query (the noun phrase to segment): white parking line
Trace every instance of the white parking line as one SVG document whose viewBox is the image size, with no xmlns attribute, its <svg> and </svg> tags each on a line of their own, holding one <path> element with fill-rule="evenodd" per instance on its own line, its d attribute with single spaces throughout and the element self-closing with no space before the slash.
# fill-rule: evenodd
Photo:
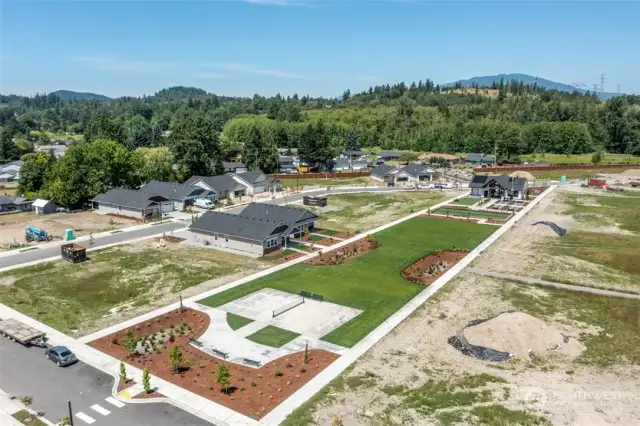
<svg viewBox="0 0 640 426">
<path fill-rule="evenodd" d="M 118 400 L 112 397 L 109 397 L 105 399 L 106 401 L 107 402 L 119 408 L 121 408 L 125 406 L 125 404 Z"/>
<path fill-rule="evenodd" d="M 106 416 L 110 414 L 111 412 L 109 411 L 97 404 L 95 404 L 90 407 L 90 408 L 104 416 Z"/>
<path fill-rule="evenodd" d="M 85 422 L 89 424 L 91 424 L 95 422 L 95 420 L 82 412 L 79 412 L 75 414 L 76 417 Z"/>
</svg>

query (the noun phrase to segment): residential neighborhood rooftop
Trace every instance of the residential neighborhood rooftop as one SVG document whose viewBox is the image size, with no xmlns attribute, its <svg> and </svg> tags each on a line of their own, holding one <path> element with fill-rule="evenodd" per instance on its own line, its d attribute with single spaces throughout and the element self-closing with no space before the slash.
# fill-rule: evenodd
<svg viewBox="0 0 640 426">
<path fill-rule="evenodd" d="M 217 233 L 257 241 L 263 241 L 275 232 L 279 228 L 284 228 L 287 226 L 281 222 L 267 218 L 250 217 L 231 213 L 227 213 L 216 211 L 208 211 L 198 218 L 189 228 L 194 231 L 198 231 L 206 233 Z"/>
<path fill-rule="evenodd" d="M 209 195 L 211 191 L 189 185 L 178 183 L 158 181 L 159 180 L 152 180 L 140 188 L 140 191 L 151 194 L 156 194 L 169 199 L 183 199 L 196 194 L 196 193 L 204 196 Z"/>
<path fill-rule="evenodd" d="M 101 203 L 116 205 L 134 209 L 142 210 L 157 202 L 167 201 L 169 199 L 162 196 L 141 191 L 119 188 L 115 188 L 96 196 L 90 201 Z"/>
</svg>

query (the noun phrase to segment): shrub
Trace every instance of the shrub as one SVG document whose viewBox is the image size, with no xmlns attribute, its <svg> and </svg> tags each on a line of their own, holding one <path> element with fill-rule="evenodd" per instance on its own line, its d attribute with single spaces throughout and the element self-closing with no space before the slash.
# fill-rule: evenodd
<svg viewBox="0 0 640 426">
<path fill-rule="evenodd" d="M 175 338 L 173 334 L 171 336 L 170 334 L 169 340 L 170 342 L 174 342 L 175 340 Z"/>
<path fill-rule="evenodd" d="M 223 393 L 228 393 L 230 386 L 230 374 L 228 368 L 222 364 L 217 365 L 217 372 L 216 383 L 220 385 Z"/>
<path fill-rule="evenodd" d="M 150 380 L 150 376 L 148 368 L 143 368 L 142 381 L 144 390 L 147 394 L 151 392 Z"/>
<path fill-rule="evenodd" d="M 126 370 L 125 365 L 123 361 L 120 361 L 120 378 L 123 383 L 126 383 L 127 379 Z"/>
<path fill-rule="evenodd" d="M 300 368 L 300 372 L 303 373 L 305 373 L 307 371 L 305 367 L 301 367 L 303 368 Z"/>
<path fill-rule="evenodd" d="M 255 387 L 258 385 L 253 381 L 251 381 L 250 384 L 251 387 Z"/>
<path fill-rule="evenodd" d="M 182 366 L 184 361 L 182 352 L 180 346 L 174 346 L 171 351 L 169 355 L 169 359 L 172 369 L 173 374 L 178 372 Z"/>
<path fill-rule="evenodd" d="M 283 376 L 283 373 L 278 369 L 277 368 L 274 374 L 276 377 L 280 377 Z"/>
<path fill-rule="evenodd" d="M 289 362 L 288 361 L 285 367 L 287 368 L 291 368 L 294 366 Z"/>
</svg>

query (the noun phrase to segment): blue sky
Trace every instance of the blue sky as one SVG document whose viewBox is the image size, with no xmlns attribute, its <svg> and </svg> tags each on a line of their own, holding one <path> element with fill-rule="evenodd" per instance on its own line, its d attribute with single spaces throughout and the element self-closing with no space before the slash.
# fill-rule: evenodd
<svg viewBox="0 0 640 426">
<path fill-rule="evenodd" d="M 409 82 L 430 78 L 439 84 L 475 76 L 521 72 L 569 84 L 583 83 L 590 87 L 606 74 L 605 91 L 615 91 L 619 83 L 623 92 L 640 94 L 640 2 L 604 1 L 570 1 L 435 2 L 415 0 L 363 1 L 282 0 L 176 1 L 37 1 L 4 0 L 0 20 L 1 45 L 0 92 L 26 94 L 63 89 L 101 93 L 111 96 L 151 94 L 162 88 L 175 85 L 196 86 L 218 94 L 248 96 L 255 94 L 300 94 L 338 96 L 348 87 L 355 92 L 377 83 Z"/>
</svg>

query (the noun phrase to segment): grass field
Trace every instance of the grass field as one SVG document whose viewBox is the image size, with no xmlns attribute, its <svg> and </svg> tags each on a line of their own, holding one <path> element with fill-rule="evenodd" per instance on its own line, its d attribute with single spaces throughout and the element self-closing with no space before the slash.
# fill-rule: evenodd
<svg viewBox="0 0 640 426">
<path fill-rule="evenodd" d="M 263 256 L 258 259 L 266 261 L 271 261 L 278 260 L 284 257 L 295 254 L 297 253 L 294 250 L 286 249 L 285 250 L 277 254 L 272 255 L 268 254 Z M 292 246 L 291 242 L 288 246 Z"/>
<path fill-rule="evenodd" d="M 245 317 L 228 312 L 227 315 L 227 322 L 229 326 L 230 326 L 232 330 L 236 330 L 245 326 L 253 322 L 253 320 Z"/>
<path fill-rule="evenodd" d="M 341 231 L 353 231 L 371 229 L 407 215 L 413 211 L 425 209 L 452 197 L 452 195 L 436 191 L 403 191 L 382 194 L 373 193 L 334 194 L 327 197 L 327 207 L 321 208 L 312 208 L 321 218 L 319 226 Z"/>
<path fill-rule="evenodd" d="M 115 308 L 128 309 L 146 307 L 157 300 L 168 297 L 183 290 L 209 280 L 244 270 L 248 261 L 245 257 L 228 253 L 182 246 L 170 246 L 166 248 L 119 246 L 89 253 L 89 261 L 73 264 L 63 260 L 45 263 L 0 273 L 0 302 L 66 333 L 80 334 L 95 327 L 100 321 L 109 317 L 119 322 Z"/>
<path fill-rule="evenodd" d="M 201 300 L 200 303 L 213 307 L 217 307 L 264 288 L 271 288 L 297 294 L 301 289 L 323 295 L 326 301 L 362 310 L 361 314 L 342 326 L 323 337 L 323 340 L 349 348 L 358 342 L 387 318 L 425 288 L 408 282 L 401 277 L 400 272 L 412 262 L 425 254 L 438 250 L 459 249 L 472 249 L 497 229 L 493 226 L 462 222 L 423 218 L 415 218 L 376 234 L 375 238 L 381 242 L 381 246 L 368 254 L 335 266 L 316 266 L 299 264 L 281 271 Z"/>
<path fill-rule="evenodd" d="M 274 326 L 268 325 L 246 338 L 256 343 L 276 348 L 279 348 L 299 336 L 299 334 L 291 331 L 282 329 Z"/>
<path fill-rule="evenodd" d="M 299 187 L 310 186 L 320 186 L 324 187 L 331 186 L 362 186 L 366 185 L 370 186 L 374 186 L 375 182 L 367 177 L 357 177 L 353 178 L 343 178 L 321 179 L 300 179 L 296 180 L 295 178 L 287 179 L 281 179 L 284 188 L 295 188 L 297 184 Z"/>
<path fill-rule="evenodd" d="M 506 220 L 510 216 L 509 214 L 493 212 L 483 211 L 468 210 L 448 209 L 446 207 L 442 207 L 431 213 L 467 218 L 489 219 L 490 218 L 495 219 Z"/>
<path fill-rule="evenodd" d="M 21 410 L 11 415 L 21 423 L 25 425 L 36 426 L 46 426 L 47 424 L 45 423 L 36 416 L 31 415 L 27 410 Z"/>
<path fill-rule="evenodd" d="M 475 197 L 470 196 L 466 197 L 463 197 L 456 200 L 449 204 L 455 205 L 459 205 L 470 206 L 475 204 L 479 202 L 480 201 L 480 197 Z"/>
<path fill-rule="evenodd" d="M 538 172 L 534 171 L 531 172 L 535 177 L 538 182 L 549 180 L 559 180 L 563 175 L 569 180 L 593 178 L 603 173 L 610 174 L 620 173 L 634 167 L 620 167 L 622 168 L 595 169 L 581 170 L 567 169 L 563 170 L 543 171 Z"/>
<path fill-rule="evenodd" d="M 520 158 L 523 162 L 549 162 L 552 164 L 568 164 L 572 165 L 587 164 L 592 164 L 592 159 L 593 153 L 590 154 L 574 155 L 569 156 L 561 154 L 535 154 L 521 155 Z M 604 164 L 636 163 L 640 163 L 640 156 L 631 156 L 623 154 L 607 154 L 603 156 L 601 163 Z"/>
</svg>

